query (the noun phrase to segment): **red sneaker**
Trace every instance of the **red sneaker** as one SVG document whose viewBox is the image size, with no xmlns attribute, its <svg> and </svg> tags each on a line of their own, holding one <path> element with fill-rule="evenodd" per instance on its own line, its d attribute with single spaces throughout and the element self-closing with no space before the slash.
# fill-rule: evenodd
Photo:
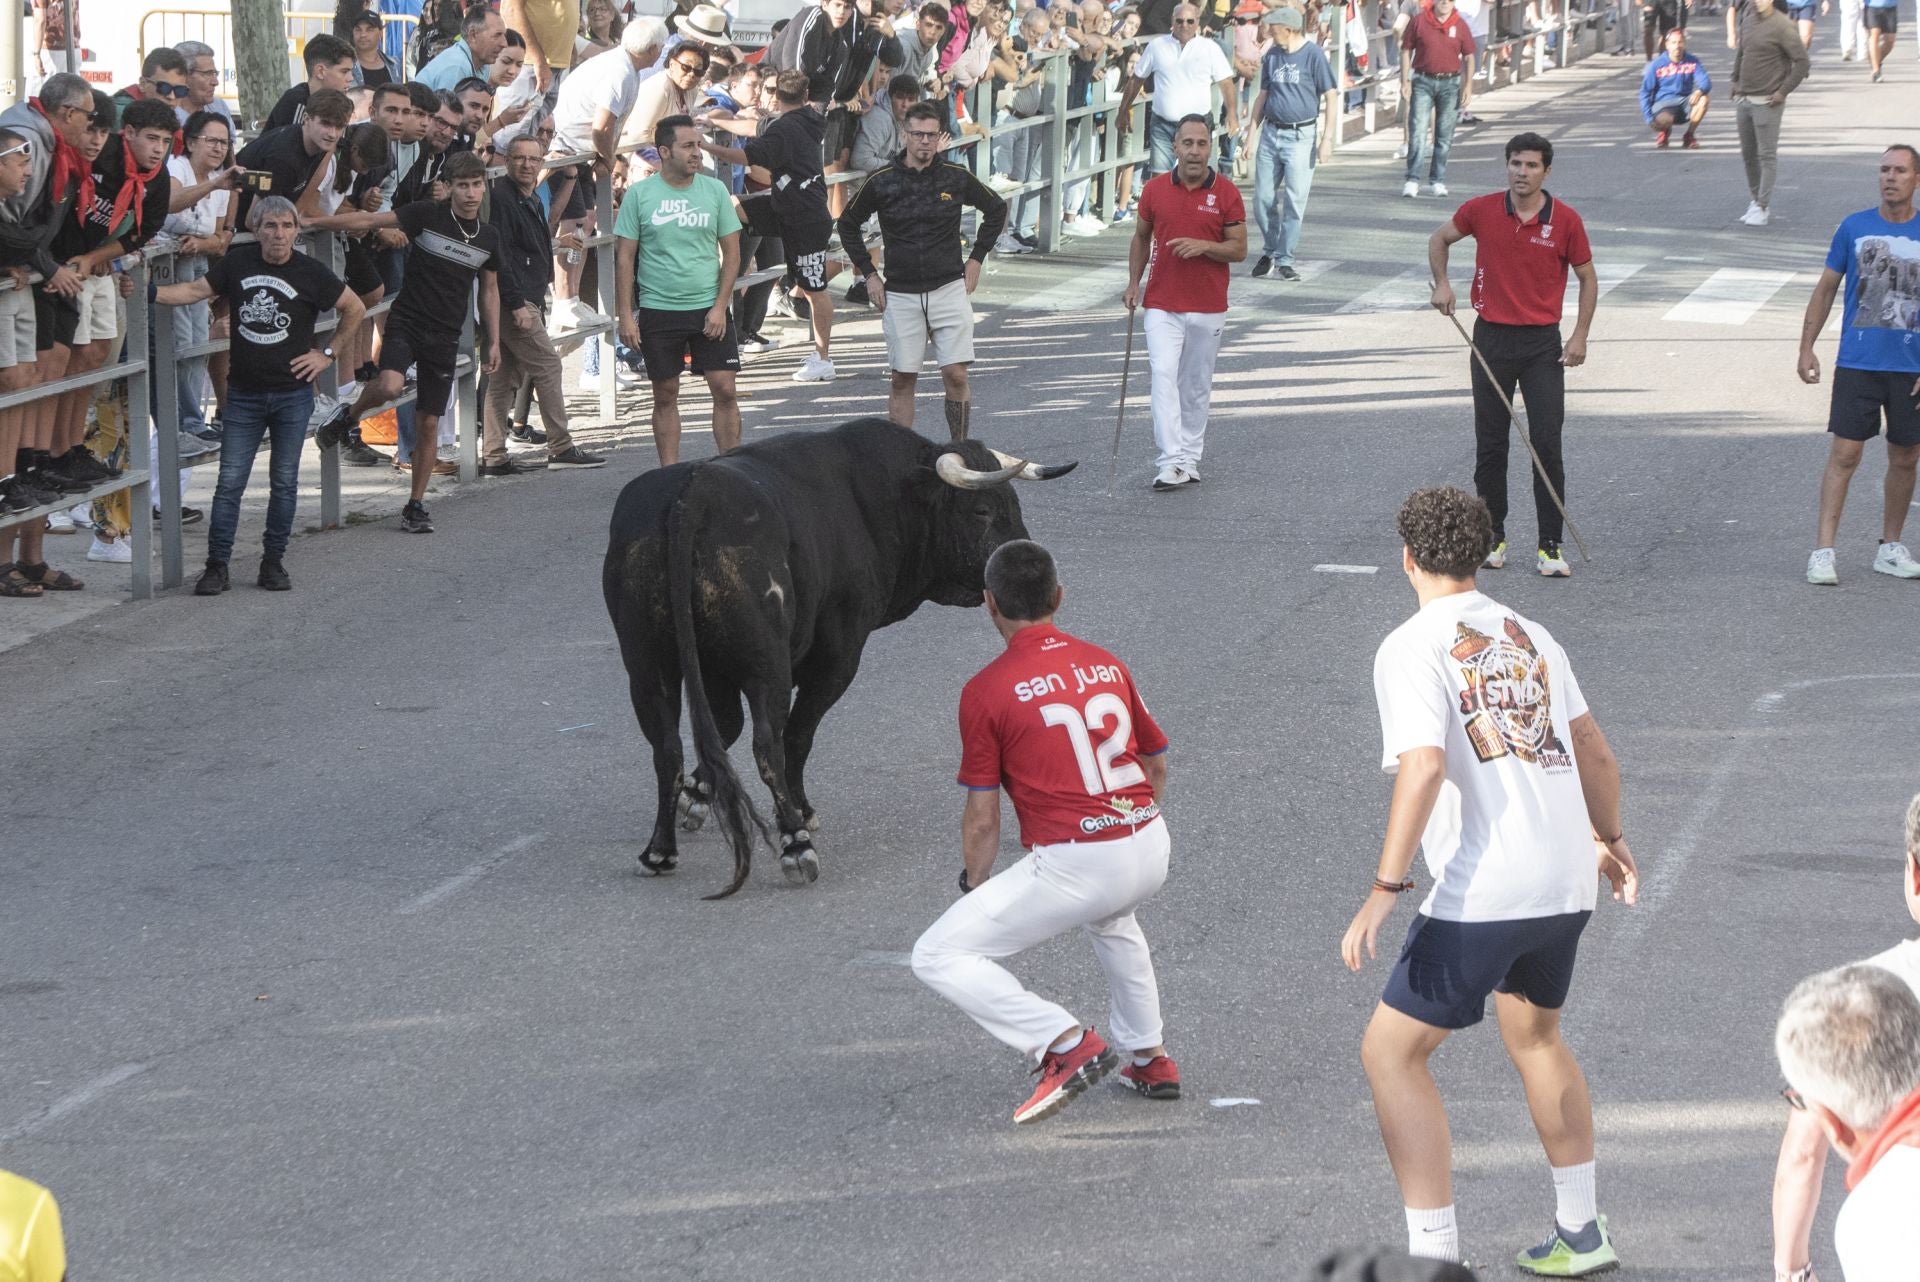
<svg viewBox="0 0 1920 1282">
<path fill-rule="evenodd" d="M 1657 131 L 1656 138 L 1656 144 L 1657 148 L 1664 149 L 1669 146 L 1670 136 L 1670 132 L 1666 130 Z"/>
<path fill-rule="evenodd" d="M 1076 1096 L 1095 1083 L 1115 1066 L 1117 1059 L 1105 1041 L 1091 1028 L 1087 1028 L 1080 1043 L 1068 1052 L 1046 1052 L 1037 1071 L 1041 1080 L 1032 1095 L 1012 1116 L 1017 1125 L 1042 1120 L 1062 1110 Z"/>
<path fill-rule="evenodd" d="M 1121 1070 L 1120 1078 L 1134 1090 L 1150 1099 L 1179 1099 L 1181 1094 L 1179 1073 L 1175 1063 L 1169 1056 L 1159 1055 L 1145 1065 L 1130 1063 Z"/>
</svg>

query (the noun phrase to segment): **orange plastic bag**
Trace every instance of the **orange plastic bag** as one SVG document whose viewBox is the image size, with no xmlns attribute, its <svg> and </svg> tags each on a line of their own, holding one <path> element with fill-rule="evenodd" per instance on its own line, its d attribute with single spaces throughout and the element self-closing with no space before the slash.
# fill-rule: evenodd
<svg viewBox="0 0 1920 1282">
<path fill-rule="evenodd" d="M 362 441 L 368 444 L 397 446 L 397 418 L 395 409 L 389 408 L 360 422 L 359 428 Z"/>
</svg>

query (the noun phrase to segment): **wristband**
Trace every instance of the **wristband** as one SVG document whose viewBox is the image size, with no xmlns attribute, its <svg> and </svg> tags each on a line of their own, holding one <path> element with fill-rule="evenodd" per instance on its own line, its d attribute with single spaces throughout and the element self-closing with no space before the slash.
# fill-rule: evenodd
<svg viewBox="0 0 1920 1282">
<path fill-rule="evenodd" d="M 963 867 L 959 875 L 958 882 L 959 889 L 963 894 L 968 893 L 974 888 L 969 880 L 967 870 Z"/>
<path fill-rule="evenodd" d="M 1610 838 L 1600 837 L 1597 833 L 1594 839 L 1604 845 L 1611 845 L 1624 840 L 1624 833 L 1623 831 Z"/>
<path fill-rule="evenodd" d="M 1415 883 L 1411 877 L 1397 883 L 1384 880 L 1376 876 L 1373 881 L 1373 890 L 1397 895 L 1414 888 Z"/>
</svg>

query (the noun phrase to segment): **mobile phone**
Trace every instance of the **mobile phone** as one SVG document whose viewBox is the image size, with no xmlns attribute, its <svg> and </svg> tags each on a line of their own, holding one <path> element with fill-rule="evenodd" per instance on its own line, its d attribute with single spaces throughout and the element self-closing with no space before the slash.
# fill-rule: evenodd
<svg viewBox="0 0 1920 1282">
<path fill-rule="evenodd" d="M 273 186 L 273 175 L 271 171 L 242 169 L 237 176 L 237 184 L 241 190 L 258 195 L 271 193 Z"/>
</svg>

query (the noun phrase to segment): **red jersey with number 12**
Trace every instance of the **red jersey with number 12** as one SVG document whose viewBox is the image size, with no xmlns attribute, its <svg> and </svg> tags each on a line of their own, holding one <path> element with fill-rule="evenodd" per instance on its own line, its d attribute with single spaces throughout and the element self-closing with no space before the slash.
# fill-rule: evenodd
<svg viewBox="0 0 1920 1282">
<path fill-rule="evenodd" d="M 1016 632 L 1005 653 L 977 674 L 963 689 L 958 712 L 964 753 L 958 782 L 973 790 L 1006 787 L 1020 821 L 1022 846 L 1109 840 L 1128 835 L 1160 814 L 1139 758 L 1165 752 L 1169 741 L 1146 709 L 1126 668 L 1108 652 L 1048 625 L 1033 625 Z"/>
</svg>

